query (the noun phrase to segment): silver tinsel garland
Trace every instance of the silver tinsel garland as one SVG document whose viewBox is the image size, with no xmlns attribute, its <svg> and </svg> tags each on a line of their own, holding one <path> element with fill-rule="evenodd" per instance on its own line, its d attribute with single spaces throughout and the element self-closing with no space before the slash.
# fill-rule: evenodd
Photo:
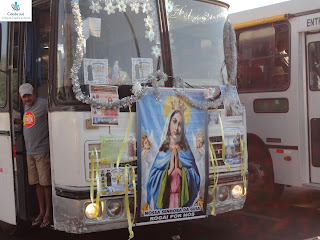
<svg viewBox="0 0 320 240">
<path fill-rule="evenodd" d="M 80 86 L 78 74 L 82 64 L 84 52 L 83 48 L 85 40 L 83 33 L 83 28 L 80 9 L 78 0 L 72 0 L 71 2 L 74 18 L 75 30 L 77 34 L 75 57 L 73 65 L 71 69 L 71 74 L 73 89 L 76 99 L 84 103 L 102 107 L 103 108 L 117 108 L 126 107 L 138 101 L 146 95 L 147 88 L 145 86 L 141 86 L 141 90 L 133 93 L 133 95 L 123 98 L 116 102 L 111 103 L 94 98 L 84 94 L 81 89 Z M 232 105 L 242 112 L 242 109 L 237 99 L 231 94 L 231 86 L 229 83 L 235 81 L 236 64 L 234 66 L 234 58 L 236 58 L 236 53 L 235 55 L 233 45 L 235 45 L 235 39 L 233 30 L 229 29 L 231 24 L 225 28 L 225 34 L 230 35 L 224 39 L 232 42 L 229 45 L 225 46 L 225 52 L 231 53 L 232 58 L 231 65 L 227 65 L 231 63 L 226 61 L 227 68 L 233 73 L 228 74 L 229 82 L 226 87 L 225 93 L 220 95 L 215 101 L 209 101 L 201 102 L 193 100 L 185 91 L 183 80 L 178 77 L 174 78 L 174 92 L 194 107 L 201 109 L 216 108 L 223 104 L 223 100 L 227 98 Z M 159 82 L 160 80 L 167 81 L 168 77 L 166 74 L 159 71 L 156 71 L 146 80 L 142 82 L 144 84 L 151 83 L 158 101 L 160 97 Z M 156 12 L 151 15 L 155 16 Z"/>
</svg>

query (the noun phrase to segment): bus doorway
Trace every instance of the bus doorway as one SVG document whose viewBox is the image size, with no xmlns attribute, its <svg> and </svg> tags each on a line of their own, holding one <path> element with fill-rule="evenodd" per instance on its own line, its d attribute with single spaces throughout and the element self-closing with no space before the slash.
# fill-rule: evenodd
<svg viewBox="0 0 320 240">
<path fill-rule="evenodd" d="M 306 40 L 307 51 L 308 57 L 307 56 L 308 66 L 308 85 L 307 89 L 308 97 L 308 111 L 309 125 L 310 161 L 311 183 L 320 183 L 320 150 L 319 146 L 320 142 L 320 134 L 319 136 L 320 128 L 320 110 L 319 106 L 320 94 L 320 34 L 318 33 L 314 34 L 307 35 Z"/>
<path fill-rule="evenodd" d="M 31 83 L 38 93 L 38 97 L 48 99 L 48 69 L 50 17 L 49 2 L 45 1 L 37 4 L 33 10 L 33 17 L 34 21 L 32 23 L 16 22 L 0 22 L 0 188 L 1 192 L 5 192 L 6 197 L 0 199 L 0 206 L 6 206 L 0 214 L 0 228 L 6 232 L 11 233 L 16 230 L 15 226 L 24 221 L 30 222 L 36 215 L 38 211 L 37 199 L 34 186 L 29 186 L 28 181 L 26 155 L 23 136 L 23 127 L 13 119 L 23 119 L 24 107 L 19 97 L 19 86 L 23 83 L 27 82 Z"/>
</svg>

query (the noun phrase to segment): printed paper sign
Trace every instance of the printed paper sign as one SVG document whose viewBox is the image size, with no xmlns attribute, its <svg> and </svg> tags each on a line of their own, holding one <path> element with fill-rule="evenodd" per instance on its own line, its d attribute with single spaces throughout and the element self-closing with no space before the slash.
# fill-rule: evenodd
<svg viewBox="0 0 320 240">
<path fill-rule="evenodd" d="M 217 111 L 215 110 L 210 110 L 208 111 L 209 123 L 208 122 L 209 126 L 214 126 L 220 124 L 220 119 Z M 219 113 L 220 115 L 220 110 Z"/>
<path fill-rule="evenodd" d="M 121 146 L 124 139 L 124 136 L 109 135 L 105 135 L 100 137 L 101 147 L 101 162 L 104 164 L 116 163 L 117 161 Z M 123 162 L 129 162 L 137 160 L 136 149 L 136 140 L 133 136 L 129 136 L 127 140 L 126 145 L 123 151 L 122 157 L 120 160 Z"/>
<path fill-rule="evenodd" d="M 84 76 L 84 83 L 87 84 L 107 84 L 109 83 L 108 76 L 108 59 L 92 59 L 84 58 L 83 62 Z"/>
<path fill-rule="evenodd" d="M 102 108 L 98 106 L 91 105 L 92 125 L 97 126 L 119 125 L 118 124 L 119 112 L 119 108 L 115 109 Z M 90 85 L 90 96 L 104 102 L 114 102 L 119 100 L 118 92 L 116 86 Z"/>
<path fill-rule="evenodd" d="M 125 169 L 122 167 L 119 168 L 120 176 L 121 180 L 117 180 L 117 175 L 118 173 L 117 168 L 105 168 L 99 169 L 99 176 L 101 185 L 100 186 L 100 196 L 107 196 L 120 195 L 125 194 Z M 134 192 L 133 186 L 131 183 L 131 179 L 130 172 L 128 169 L 128 193 L 130 194 Z"/>
<path fill-rule="evenodd" d="M 227 97 L 224 101 L 225 114 L 225 118 L 223 118 L 227 121 L 242 121 L 242 113 L 231 104 L 229 99 Z M 235 103 L 238 103 L 240 107 L 241 106 L 239 96 L 237 92 L 237 90 L 235 86 L 233 86 L 232 85 L 231 90 L 229 97 L 233 99 Z M 220 88 L 221 94 L 225 94 L 226 88 L 225 86 L 220 86 Z"/>
<path fill-rule="evenodd" d="M 228 127 L 224 129 L 225 149 L 225 162 L 231 164 L 240 164 L 241 162 L 241 138 L 243 141 L 243 132 L 238 128 L 237 128 Z"/>
<path fill-rule="evenodd" d="M 132 58 L 132 82 L 134 83 L 143 81 L 148 79 L 148 78 L 153 72 L 153 60 L 150 58 Z"/>
<path fill-rule="evenodd" d="M 206 213 L 206 196 L 207 192 L 206 185 L 208 166 L 206 159 L 207 140 L 207 111 L 201 110 L 193 107 L 181 98 L 176 96 L 172 90 L 164 89 L 161 90 L 160 101 L 156 100 L 153 90 L 149 89 L 146 96 L 141 99 L 137 104 L 138 110 L 138 136 L 141 140 L 141 144 L 138 145 L 139 160 L 138 167 L 140 186 L 140 214 L 138 222 L 150 222 L 169 221 L 173 219 L 181 219 L 193 217 L 200 217 Z M 198 101 L 204 101 L 203 96 L 203 91 L 194 91 L 187 91 L 188 95 Z"/>
</svg>

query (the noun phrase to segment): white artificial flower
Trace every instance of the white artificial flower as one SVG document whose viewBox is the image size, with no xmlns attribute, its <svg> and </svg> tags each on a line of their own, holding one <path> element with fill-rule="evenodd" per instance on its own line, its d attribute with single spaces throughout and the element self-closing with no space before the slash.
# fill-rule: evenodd
<svg viewBox="0 0 320 240">
<path fill-rule="evenodd" d="M 154 57 L 157 57 L 161 55 L 161 51 L 159 47 L 156 45 L 157 46 L 153 46 L 152 49 L 152 54 L 156 56 Z"/>
<path fill-rule="evenodd" d="M 119 12 L 126 12 L 126 4 L 124 2 L 120 1 L 119 1 L 117 5 L 117 7 L 119 10 Z"/>
<path fill-rule="evenodd" d="M 139 10 L 140 4 L 136 2 L 130 4 L 131 8 L 131 11 L 134 11 L 137 15 L 139 12 Z"/>
<path fill-rule="evenodd" d="M 150 42 L 154 39 L 155 35 L 154 31 L 151 29 L 148 31 L 148 30 L 144 32 L 146 33 L 145 38 L 147 38 L 151 41 Z"/>
<path fill-rule="evenodd" d="M 96 12 L 99 13 L 102 8 L 99 3 L 100 2 L 96 2 L 92 1 L 92 5 L 89 7 L 92 11 L 92 13 Z"/>
<path fill-rule="evenodd" d="M 151 7 L 149 3 L 147 2 L 145 2 L 142 6 L 142 12 L 147 14 L 150 10 L 151 12 Z"/>
<path fill-rule="evenodd" d="M 132 88 L 132 93 L 135 94 L 143 89 L 142 88 L 142 87 L 140 83 L 138 82 L 134 84 Z"/>
<path fill-rule="evenodd" d="M 108 15 L 112 14 L 110 13 L 115 13 L 115 6 L 113 6 L 112 2 L 108 2 L 110 3 L 106 4 L 105 8 L 103 9 L 106 10 Z"/>
<path fill-rule="evenodd" d="M 148 14 L 147 18 L 144 18 L 146 28 L 147 27 L 152 28 L 153 24 L 153 20 L 152 19 Z"/>
<path fill-rule="evenodd" d="M 209 89 L 206 89 L 204 93 L 204 97 L 205 99 L 209 99 L 213 98 L 216 90 L 212 88 L 207 88 Z"/>
<path fill-rule="evenodd" d="M 170 13 L 173 11 L 173 3 L 170 1 L 166 1 L 166 10 L 169 14 Z"/>
</svg>

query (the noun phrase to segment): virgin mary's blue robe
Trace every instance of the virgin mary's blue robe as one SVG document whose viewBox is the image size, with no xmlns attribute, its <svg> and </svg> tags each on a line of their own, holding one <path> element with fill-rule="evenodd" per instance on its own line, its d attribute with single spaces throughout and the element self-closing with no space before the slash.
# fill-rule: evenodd
<svg viewBox="0 0 320 240">
<path fill-rule="evenodd" d="M 147 201 L 150 206 L 152 198 L 154 204 L 154 208 L 157 209 L 168 208 L 169 204 L 170 188 L 170 182 L 167 176 L 172 151 L 168 150 L 166 152 L 160 151 L 157 155 L 154 162 L 149 175 L 147 186 Z M 190 207 L 193 203 L 197 196 L 199 191 L 200 181 L 200 177 L 198 169 L 195 163 L 195 159 L 190 149 L 185 151 L 181 149 L 178 152 L 179 159 L 181 163 L 182 167 L 182 178 L 180 191 L 179 196 L 179 207 Z"/>
</svg>

